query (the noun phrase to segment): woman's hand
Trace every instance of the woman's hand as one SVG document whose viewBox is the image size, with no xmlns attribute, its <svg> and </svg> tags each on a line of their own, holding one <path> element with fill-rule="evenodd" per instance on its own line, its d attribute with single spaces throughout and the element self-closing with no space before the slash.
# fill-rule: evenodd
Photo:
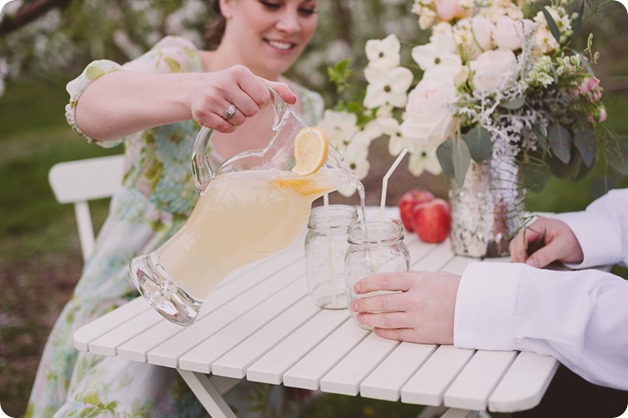
<svg viewBox="0 0 628 418">
<path fill-rule="evenodd" d="M 560 220 L 540 217 L 531 224 L 523 229 L 511 240 L 509 249 L 513 262 L 524 262 L 533 267 L 542 268 L 555 261 L 559 261 L 565 263 L 580 263 L 583 259 L 583 251 L 575 235 L 568 225 Z"/>
<path fill-rule="evenodd" d="M 460 280 L 460 276 L 444 272 L 399 272 L 395 273 L 382 273 L 364 278 L 354 285 L 355 294 L 363 294 L 379 290 L 396 291 L 395 293 L 367 296 L 353 301 L 350 308 L 357 313 L 356 319 L 362 324 L 373 327 L 376 334 L 384 338 L 421 343 L 452 344 L 453 338 L 455 301 Z"/>
<path fill-rule="evenodd" d="M 76 114 L 76 121 L 81 131 L 90 137 L 102 141 L 118 139 L 146 129 L 191 119 L 217 131 L 229 133 L 244 122 L 245 118 L 252 116 L 272 100 L 268 87 L 273 87 L 288 104 L 296 103 L 296 97 L 285 83 L 268 81 L 256 76 L 243 66 L 237 65 L 221 71 L 202 73 L 183 73 L 151 74 L 133 71 L 116 71 L 105 75 L 92 82 L 83 93 L 77 103 Z M 228 120 L 223 117 L 232 103 L 237 109 Z"/>
<path fill-rule="evenodd" d="M 206 126 L 220 132 L 227 133 L 233 132 L 236 128 L 244 123 L 246 119 L 255 115 L 263 107 L 269 104 L 271 100 L 269 87 L 274 89 L 282 98 L 286 102 L 293 105 L 296 101 L 296 97 L 286 83 L 269 81 L 256 76 L 252 72 L 242 65 L 237 65 L 221 71 L 205 74 L 194 87 L 190 93 L 189 105 L 193 119 L 202 125 Z M 235 111 L 230 115 L 226 112 L 233 103 Z"/>
</svg>

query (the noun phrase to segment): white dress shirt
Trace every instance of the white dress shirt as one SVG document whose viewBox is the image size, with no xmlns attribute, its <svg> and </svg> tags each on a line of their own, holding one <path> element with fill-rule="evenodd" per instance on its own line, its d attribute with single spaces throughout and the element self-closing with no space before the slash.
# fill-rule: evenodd
<svg viewBox="0 0 628 418">
<path fill-rule="evenodd" d="M 551 355 L 573 371 L 592 383 L 628 391 L 628 281 L 604 271 L 587 268 L 612 264 L 628 265 L 628 189 L 614 190 L 592 203 L 585 211 L 561 214 L 555 217 L 567 223 L 576 236 L 584 252 L 584 262 L 568 267 L 585 270 L 571 271 L 556 271 L 533 268 L 521 263 L 471 263 L 464 272 L 458 292 L 455 310 L 454 343 L 458 347 L 487 349 L 532 351 L 540 354 Z"/>
</svg>

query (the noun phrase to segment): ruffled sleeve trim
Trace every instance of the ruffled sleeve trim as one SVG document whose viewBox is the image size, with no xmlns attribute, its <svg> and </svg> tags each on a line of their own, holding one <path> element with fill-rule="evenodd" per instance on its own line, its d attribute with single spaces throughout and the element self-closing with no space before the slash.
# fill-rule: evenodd
<svg viewBox="0 0 628 418">
<path fill-rule="evenodd" d="M 106 74 L 121 70 L 122 66 L 110 60 L 98 60 L 89 64 L 81 74 L 81 75 L 67 84 L 66 89 L 70 96 L 70 100 L 65 109 L 65 114 L 68 124 L 72 127 L 74 131 L 83 136 L 88 142 L 97 144 L 104 147 L 112 147 L 119 144 L 123 140 L 105 141 L 100 141 L 92 138 L 81 131 L 76 122 L 76 109 L 78 101 L 85 90 L 92 82 Z"/>
</svg>

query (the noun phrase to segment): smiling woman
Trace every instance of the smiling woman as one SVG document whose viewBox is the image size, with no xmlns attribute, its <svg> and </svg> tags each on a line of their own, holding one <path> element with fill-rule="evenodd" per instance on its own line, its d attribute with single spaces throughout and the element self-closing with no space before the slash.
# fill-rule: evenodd
<svg viewBox="0 0 628 418">
<path fill-rule="evenodd" d="M 213 26 L 209 37 L 219 41 L 214 50 L 201 51 L 184 38 L 166 37 L 141 57 L 122 65 L 108 60 L 99 60 L 88 65 L 84 72 L 67 86 L 71 102 L 65 107 L 68 123 L 91 142 L 106 146 L 122 143 L 125 148 L 125 172 L 121 189 L 112 200 L 110 212 L 71 299 L 55 324 L 41 361 L 27 411 L 28 416 L 114 415 L 119 416 L 205 416 L 205 411 L 175 373 L 143 364 L 132 364 L 111 358 L 77 355 L 70 338 L 75 329 L 137 295 L 127 273 L 127 265 L 134 256 L 152 251 L 180 228 L 198 199 L 189 162 L 199 123 L 220 132 L 236 133 L 216 139 L 214 148 L 208 151 L 212 160 L 221 161 L 244 150 L 263 148 L 270 136 L 264 135 L 270 95 L 268 87 L 273 87 L 287 102 L 298 105 L 303 114 L 312 122 L 319 120 L 323 105 L 319 95 L 284 79 L 281 75 L 293 65 L 313 35 L 317 24 L 316 0 L 215 0 L 212 7 L 221 15 L 221 22 Z M 298 410 L 298 402 L 280 387 L 240 384 L 227 395 L 229 403 L 257 417 L 260 411 L 284 417 Z"/>
</svg>

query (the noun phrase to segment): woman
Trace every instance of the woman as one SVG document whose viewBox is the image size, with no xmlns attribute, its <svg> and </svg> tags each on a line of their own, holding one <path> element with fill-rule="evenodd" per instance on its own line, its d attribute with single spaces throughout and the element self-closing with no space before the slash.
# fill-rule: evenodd
<svg viewBox="0 0 628 418">
<path fill-rule="evenodd" d="M 77 352 L 72 346 L 72 333 L 82 325 L 138 295 L 128 277 L 127 265 L 134 256 L 150 252 L 170 237 L 183 223 L 194 206 L 197 196 L 192 179 L 190 160 L 194 138 L 201 124 L 222 132 L 234 132 L 238 140 L 217 138 L 211 158 L 221 160 L 246 149 L 261 148 L 270 136 L 259 134 L 261 114 L 270 111 L 268 86 L 274 87 L 287 102 L 295 104 L 313 123 L 321 116 L 323 104 L 319 95 L 283 80 L 281 74 L 290 68 L 309 41 L 317 26 L 316 0 L 213 0 L 212 6 L 221 20 L 210 27 L 209 36 L 219 47 L 210 51 L 197 50 L 189 41 L 174 37 L 165 38 L 144 55 L 122 66 L 106 60 L 92 62 L 79 77 L 68 84 L 70 102 L 66 108 L 66 116 L 70 125 L 90 141 L 106 146 L 124 143 L 126 163 L 122 190 L 113 197 L 109 216 L 99 235 L 93 254 L 86 264 L 73 296 L 64 309 L 50 336 L 39 367 L 27 411 L 27 416 L 206 416 L 205 411 L 173 370 Z M 286 416 L 294 404 L 283 391 L 259 385 L 241 384 L 230 395 L 241 416 L 254 405 L 266 414 Z"/>
</svg>

